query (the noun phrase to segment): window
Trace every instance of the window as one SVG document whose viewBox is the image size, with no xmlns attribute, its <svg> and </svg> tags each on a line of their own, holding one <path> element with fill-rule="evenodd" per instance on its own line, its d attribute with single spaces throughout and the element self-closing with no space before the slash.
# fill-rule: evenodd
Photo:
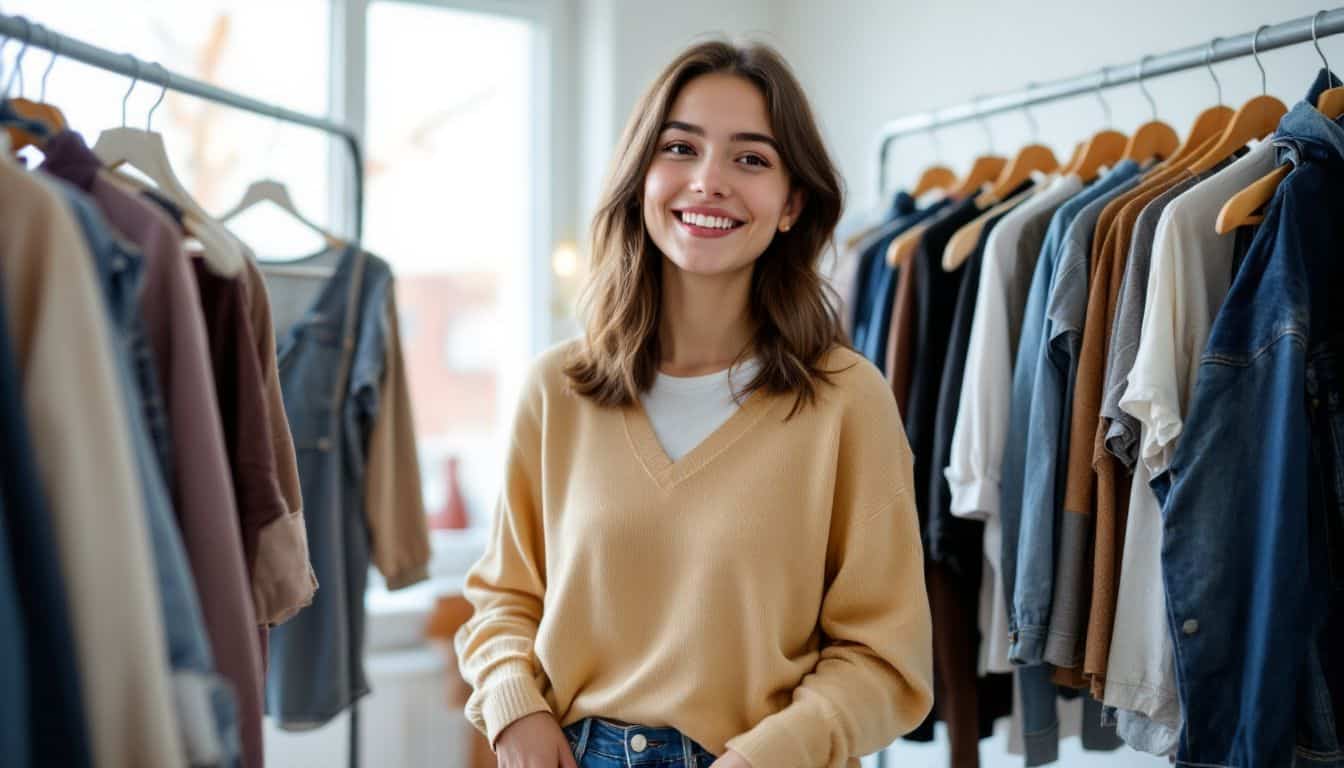
<svg viewBox="0 0 1344 768">
<path fill-rule="evenodd" d="M 187 4 L 170 0 L 144 0 L 129 13 L 125 4 L 88 0 L 14 0 L 6 4 L 5 12 L 22 15 L 50 29 L 110 50 L 130 51 L 147 67 L 157 61 L 172 71 L 310 114 L 325 114 L 328 109 L 330 3 L 325 0 L 293 0 L 276 4 L 261 0 L 204 0 Z M 323 133 L 266 118 L 187 95 L 169 92 L 153 115 L 153 128 L 162 134 L 175 173 L 207 211 L 221 212 L 233 207 L 251 181 L 271 176 L 286 183 L 297 207 L 319 223 L 327 221 L 329 139 Z M 47 78 L 46 99 L 61 108 L 71 126 L 93 144 L 102 130 L 122 124 L 122 101 L 131 83 L 125 77 L 58 57 Z M 291 230 L 272 219 L 239 232 L 262 252 L 296 253 Z M 141 128 L 163 89 L 151 84 L 138 84 L 126 100 L 126 124 Z M 24 94 L 36 99 L 51 55 L 33 47 L 23 59 Z M 5 73 L 9 73 L 21 45 L 12 40 L 5 47 Z M 284 58 L 258 55 L 257 51 L 285 51 Z"/>
<path fill-rule="evenodd" d="M 455 463 L 471 524 L 488 526 L 503 469 L 500 465 L 514 403 L 505 371 L 521 368 L 531 356 L 529 338 L 532 310 L 525 293 L 533 245 L 533 223 L 534 30 L 532 24 L 518 19 L 393 0 L 380 0 L 368 6 L 366 84 L 367 162 L 366 246 L 391 264 L 396 273 L 399 307 L 404 317 L 413 319 L 414 332 L 402 335 L 428 507 L 434 525 L 448 496 L 450 464 Z"/>
</svg>

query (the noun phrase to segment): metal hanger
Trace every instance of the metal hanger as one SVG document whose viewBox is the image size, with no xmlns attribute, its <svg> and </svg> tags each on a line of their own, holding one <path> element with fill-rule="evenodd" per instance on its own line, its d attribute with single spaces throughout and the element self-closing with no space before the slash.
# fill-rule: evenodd
<svg viewBox="0 0 1344 768">
<path fill-rule="evenodd" d="M 934 146 L 935 156 L 935 164 L 930 166 L 923 171 L 916 182 L 910 194 L 916 198 L 935 190 L 948 190 L 956 183 L 956 174 L 943 163 L 943 157 L 942 148 L 937 135 L 939 124 L 935 115 L 934 120 L 930 127 L 929 132 L 930 139 Z"/>
<path fill-rule="evenodd" d="M 1267 76 L 1258 54 L 1257 46 L 1260 33 L 1270 25 L 1263 25 L 1254 32 L 1252 40 L 1252 55 L 1261 73 L 1262 85 L 1262 94 L 1252 98 L 1235 113 L 1213 147 L 1206 153 L 1199 156 L 1189 167 L 1194 174 L 1205 173 L 1253 140 L 1262 139 L 1272 133 L 1288 110 L 1283 102 L 1267 93 Z"/>
<path fill-rule="evenodd" d="M 982 186 L 998 177 L 1007 163 L 1005 158 L 994 153 L 993 135 L 988 123 L 979 107 L 979 103 L 984 96 L 978 96 L 973 99 L 977 120 L 985 132 L 987 140 L 987 153 L 976 158 L 966 176 L 956 184 L 949 194 L 955 197 L 962 198 L 978 192 Z"/>
<path fill-rule="evenodd" d="M 1112 128 L 1112 115 L 1110 107 L 1102 94 L 1102 90 L 1108 78 L 1108 68 L 1103 66 L 1099 72 L 1099 80 L 1094 92 L 1102 108 L 1105 122 L 1103 128 L 1091 137 L 1086 143 L 1075 164 L 1068 169 L 1067 173 L 1080 177 L 1085 183 L 1097 178 L 1103 168 L 1115 165 L 1123 156 L 1128 140 L 1126 136 Z"/>
</svg>

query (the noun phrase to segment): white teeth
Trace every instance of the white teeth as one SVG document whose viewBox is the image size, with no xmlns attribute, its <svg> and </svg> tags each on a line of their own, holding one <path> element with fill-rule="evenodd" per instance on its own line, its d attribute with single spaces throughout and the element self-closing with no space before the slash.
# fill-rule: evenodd
<svg viewBox="0 0 1344 768">
<path fill-rule="evenodd" d="M 708 216 L 690 212 L 681 212 L 681 219 L 686 223 L 705 228 L 726 229 L 730 229 L 736 226 L 736 222 L 730 219 L 720 217 Z"/>
</svg>

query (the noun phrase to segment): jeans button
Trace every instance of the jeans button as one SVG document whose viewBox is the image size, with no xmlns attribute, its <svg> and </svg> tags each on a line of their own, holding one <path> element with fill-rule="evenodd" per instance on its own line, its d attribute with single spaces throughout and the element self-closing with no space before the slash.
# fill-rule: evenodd
<svg viewBox="0 0 1344 768">
<path fill-rule="evenodd" d="M 1189 619 L 1183 623 L 1182 628 L 1183 633 L 1188 636 L 1193 636 L 1198 632 L 1199 624 L 1197 620 L 1193 619 Z"/>
<path fill-rule="evenodd" d="M 647 738 L 642 734 L 635 734 L 632 738 L 630 743 L 631 749 L 637 753 L 641 753 L 647 748 Z"/>
</svg>

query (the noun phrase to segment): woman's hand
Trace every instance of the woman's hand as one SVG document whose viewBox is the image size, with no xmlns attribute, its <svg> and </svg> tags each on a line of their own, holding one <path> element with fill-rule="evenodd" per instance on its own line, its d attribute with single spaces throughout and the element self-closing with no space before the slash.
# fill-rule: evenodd
<svg viewBox="0 0 1344 768">
<path fill-rule="evenodd" d="M 538 712 L 519 719 L 510 724 L 499 734 L 495 745 L 499 768 L 578 768 L 570 749 L 568 741 L 555 718 L 550 712 Z"/>
<path fill-rule="evenodd" d="M 711 764 L 710 768 L 752 768 L 749 762 L 739 753 L 732 750 L 728 750 Z"/>
</svg>

